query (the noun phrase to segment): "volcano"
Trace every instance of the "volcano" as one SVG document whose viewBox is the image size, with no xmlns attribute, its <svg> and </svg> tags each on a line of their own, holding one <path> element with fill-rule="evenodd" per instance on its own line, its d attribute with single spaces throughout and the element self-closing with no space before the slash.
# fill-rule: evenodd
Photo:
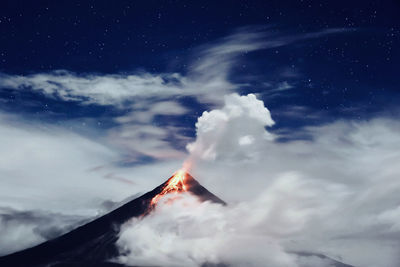
<svg viewBox="0 0 400 267">
<path fill-rule="evenodd" d="M 151 191 L 125 204 L 109 213 L 54 239 L 24 250 L 0 257 L 0 266 L 3 267 L 107 267 L 121 267 L 125 265 L 109 261 L 118 256 L 119 252 L 116 244 L 118 237 L 120 226 L 131 218 L 145 216 L 153 210 L 162 196 L 168 194 L 176 194 L 182 192 L 188 192 L 196 196 L 202 201 L 210 201 L 226 205 L 226 203 L 202 186 L 189 174 L 183 171 L 178 171 L 165 182 Z M 319 254 L 292 252 L 299 256 L 311 256 L 331 260 L 332 266 L 341 267 L 352 267 Z M 209 264 L 205 263 L 201 267 L 226 267 L 226 264 Z"/>
<path fill-rule="evenodd" d="M 202 186 L 188 173 L 177 172 L 164 183 L 157 187 L 153 190 L 129 202 L 107 214 L 54 239 L 38 245 L 6 256 L 0 257 L 0 266 L 4 267 L 51 266 L 63 267 L 66 266 L 124 266 L 119 264 L 107 261 L 119 255 L 115 244 L 118 238 L 119 229 L 122 224 L 132 218 L 145 215 L 153 209 L 160 196 L 169 193 L 177 193 L 183 191 L 189 192 L 197 196 L 203 201 L 209 201 L 224 204 L 226 203 Z"/>
</svg>

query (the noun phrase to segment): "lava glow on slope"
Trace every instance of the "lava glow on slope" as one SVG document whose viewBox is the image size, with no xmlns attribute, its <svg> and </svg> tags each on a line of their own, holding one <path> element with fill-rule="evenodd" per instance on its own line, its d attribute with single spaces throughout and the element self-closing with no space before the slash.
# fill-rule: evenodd
<svg viewBox="0 0 400 267">
<path fill-rule="evenodd" d="M 187 186 L 185 183 L 186 173 L 187 175 L 186 171 L 182 170 L 179 170 L 169 179 L 167 184 L 159 194 L 152 198 L 151 202 L 151 206 L 154 207 L 163 196 L 170 193 L 178 193 L 187 191 Z"/>
</svg>

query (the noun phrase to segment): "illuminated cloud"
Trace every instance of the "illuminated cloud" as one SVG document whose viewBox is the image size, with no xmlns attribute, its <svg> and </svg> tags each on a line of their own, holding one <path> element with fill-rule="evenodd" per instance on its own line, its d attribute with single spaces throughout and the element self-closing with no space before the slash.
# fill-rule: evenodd
<svg viewBox="0 0 400 267">
<path fill-rule="evenodd" d="M 235 94 L 225 96 L 225 106 L 221 109 L 216 109 L 209 112 L 205 111 L 196 124 L 196 141 L 187 145 L 187 148 L 191 155 L 191 160 L 196 161 L 197 158 L 211 160 L 226 160 L 227 158 L 238 157 L 242 159 L 251 158 L 255 155 L 258 144 L 272 139 L 272 135 L 264 129 L 267 126 L 272 126 L 274 122 L 271 117 L 269 110 L 265 108 L 263 102 L 257 99 L 255 95 L 240 96 Z M 252 148 L 248 148 L 251 144 Z"/>
<path fill-rule="evenodd" d="M 231 95 L 226 97 L 224 107 L 203 113 L 196 124 L 197 140 L 188 146 L 193 161 L 192 174 L 207 188 L 227 202 L 228 206 L 197 202 L 188 195 L 177 200 L 171 205 L 163 204 L 150 216 L 128 222 L 122 229 L 119 243 L 124 255 L 120 260 L 130 264 L 150 264 L 154 262 L 164 262 L 166 266 L 173 266 L 180 263 L 184 266 L 200 266 L 203 262 L 227 263 L 233 266 L 264 266 L 269 264 L 273 266 L 334 266 L 330 259 L 314 256 L 324 254 L 331 258 L 356 266 L 395 266 L 399 264 L 397 249 L 400 244 L 394 236 L 400 236 L 398 224 L 399 218 L 397 193 L 400 189 L 399 170 L 396 164 L 400 159 L 400 122 L 391 119 L 379 118 L 366 122 L 339 121 L 321 126 L 299 129 L 312 137 L 309 141 L 299 140 L 280 142 L 265 137 L 265 127 L 273 124 L 269 111 L 254 95 L 243 96 Z M 248 141 L 248 136 L 253 136 L 255 145 Z M 245 160 L 251 156 L 253 160 Z"/>
</svg>

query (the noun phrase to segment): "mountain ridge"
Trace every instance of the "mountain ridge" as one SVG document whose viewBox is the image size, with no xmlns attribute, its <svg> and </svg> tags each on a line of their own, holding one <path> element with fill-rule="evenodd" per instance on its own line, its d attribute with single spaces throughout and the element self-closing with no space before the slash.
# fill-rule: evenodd
<svg viewBox="0 0 400 267">
<path fill-rule="evenodd" d="M 77 227 L 71 231 L 53 239 L 32 247 L 0 257 L 0 266 L 9 267 L 119 267 L 123 267 L 127 265 L 109 261 L 119 255 L 118 249 L 115 245 L 118 239 L 119 230 L 121 225 L 130 219 L 135 217 L 144 216 L 150 212 L 155 207 L 152 203 L 153 198 L 163 192 L 170 182 L 175 176 L 175 174 L 165 182 L 147 193 L 124 204 L 108 213 L 85 224 Z M 185 172 L 185 191 L 189 192 L 195 195 L 202 201 L 210 201 L 226 205 L 225 202 L 213 194 L 201 185 L 189 174 Z M 290 252 L 300 257 L 307 257 L 312 256 L 331 261 L 333 267 L 354 267 L 334 260 L 322 254 L 301 252 Z M 204 263 L 201 267 L 229 267 L 229 265 L 222 263 L 217 264 L 211 263 Z M 179 187 L 177 191 L 182 191 Z"/>
<path fill-rule="evenodd" d="M 114 263 L 106 261 L 119 255 L 115 243 L 118 239 L 119 226 L 131 218 L 141 216 L 147 214 L 152 208 L 151 201 L 156 195 L 160 194 L 174 175 L 165 182 L 152 190 L 137 198 L 128 202 L 108 213 L 74 229 L 71 231 L 53 239 L 30 248 L 0 257 L 0 266 L 14 267 L 39 266 L 117 266 L 124 266 Z M 207 200 L 226 205 L 226 203 L 210 192 L 196 181 L 190 174 L 186 173 L 185 183 L 188 187 L 187 191 L 192 193 L 197 196 L 203 201 Z"/>
</svg>

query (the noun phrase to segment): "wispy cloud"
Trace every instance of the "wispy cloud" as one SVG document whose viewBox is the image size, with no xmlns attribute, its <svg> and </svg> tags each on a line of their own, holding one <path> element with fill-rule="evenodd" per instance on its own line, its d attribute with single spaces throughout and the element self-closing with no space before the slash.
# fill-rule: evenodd
<svg viewBox="0 0 400 267">
<path fill-rule="evenodd" d="M 230 81 L 231 70 L 237 65 L 242 55 L 261 49 L 270 49 L 291 44 L 295 42 L 347 31 L 346 29 L 332 29 L 316 32 L 301 34 L 279 34 L 270 27 L 253 27 L 240 28 L 229 35 L 213 42 L 198 47 L 188 65 L 188 71 L 186 75 L 178 73 L 160 73 L 134 72 L 130 74 L 104 74 L 76 73 L 64 70 L 26 75 L 20 75 L 0 74 L 0 88 L 5 88 L 13 90 L 27 90 L 42 94 L 47 97 L 68 102 L 72 101 L 82 105 L 110 105 L 118 109 L 130 111 L 114 120 L 119 126 L 110 130 L 109 135 L 122 147 L 130 150 L 125 153 L 130 155 L 132 161 L 145 157 L 160 159 L 183 156 L 184 151 L 180 150 L 170 139 L 181 143 L 189 141 L 188 137 L 183 134 L 176 125 L 164 125 L 160 126 L 154 123 L 155 116 L 172 116 L 181 117 L 189 115 L 193 110 L 182 105 L 180 98 L 185 97 L 191 97 L 196 101 L 210 107 L 220 106 L 223 102 L 224 96 L 239 89 L 240 85 Z M 282 81 L 269 91 L 269 96 L 280 96 L 286 90 L 292 89 L 293 85 L 287 81 Z"/>
<path fill-rule="evenodd" d="M 332 29 L 302 34 L 279 34 L 266 27 L 245 27 L 237 30 L 232 34 L 211 43 L 198 47 L 192 61 L 188 64 L 189 73 L 185 76 L 179 73 L 156 73 L 140 72 L 129 74 L 100 74 L 76 73 L 65 70 L 59 70 L 47 73 L 39 73 L 27 75 L 10 75 L 4 73 L 0 75 L 0 87 L 17 90 L 26 89 L 42 93 L 49 97 L 56 98 L 66 101 L 75 101 L 85 104 L 109 105 L 122 106 L 136 100 L 146 99 L 155 101 L 161 99 L 185 96 L 193 96 L 201 102 L 221 103 L 225 94 L 238 86 L 229 82 L 229 75 L 232 68 L 237 64 L 238 56 L 257 50 L 274 48 L 288 45 L 294 42 L 321 37 L 326 35 L 346 32 L 350 29 Z"/>
</svg>

